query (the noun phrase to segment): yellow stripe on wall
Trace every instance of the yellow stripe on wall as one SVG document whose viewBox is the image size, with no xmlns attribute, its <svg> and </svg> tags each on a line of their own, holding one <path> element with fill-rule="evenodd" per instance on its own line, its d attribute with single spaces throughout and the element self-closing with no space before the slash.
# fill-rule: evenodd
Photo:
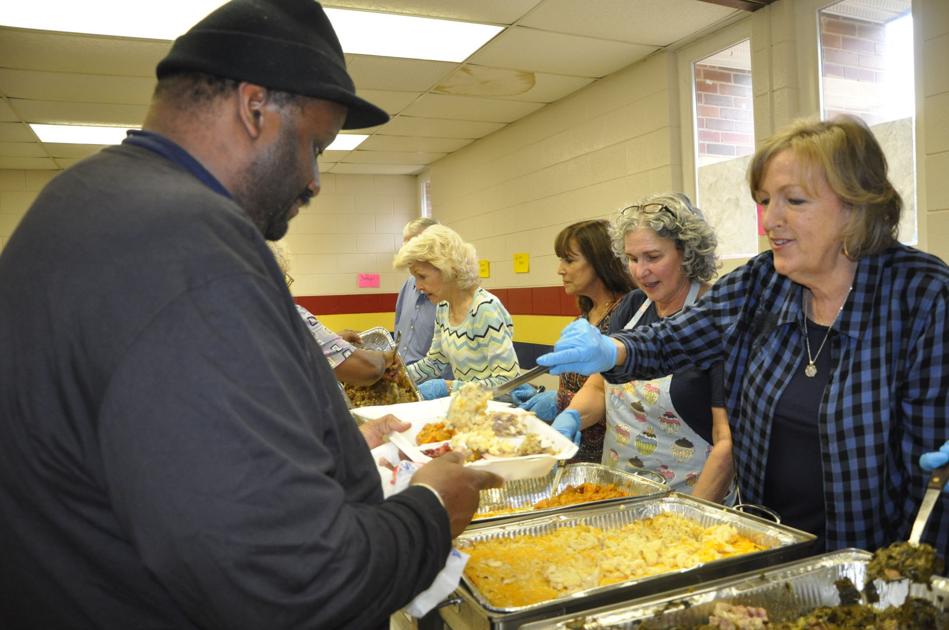
<svg viewBox="0 0 949 630">
<path fill-rule="evenodd" d="M 561 332 L 574 318 L 569 316 L 527 315 L 511 315 L 514 322 L 514 341 L 518 342 L 548 345 L 553 345 L 559 337 Z"/>
<path fill-rule="evenodd" d="M 376 327 L 381 327 L 388 331 L 392 331 L 394 324 L 394 312 L 378 312 L 374 313 L 334 314 L 320 315 L 316 314 L 320 322 L 333 331 L 337 331 L 345 329 L 351 329 L 359 332 Z"/>
<path fill-rule="evenodd" d="M 553 345 L 559 337 L 563 328 L 575 318 L 567 316 L 521 315 L 511 315 L 514 322 L 514 341 L 518 342 L 548 345 Z M 362 331 L 378 326 L 391 331 L 394 325 L 394 312 L 378 312 L 376 313 L 365 313 L 318 315 L 319 320 L 330 329 L 336 331 L 347 329 Z"/>
</svg>

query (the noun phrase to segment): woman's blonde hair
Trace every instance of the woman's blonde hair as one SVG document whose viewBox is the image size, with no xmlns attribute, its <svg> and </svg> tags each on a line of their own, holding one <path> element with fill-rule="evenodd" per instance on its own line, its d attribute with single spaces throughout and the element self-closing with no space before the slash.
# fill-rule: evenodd
<svg viewBox="0 0 949 630">
<path fill-rule="evenodd" d="M 479 284 L 477 253 L 474 246 L 466 242 L 453 230 L 443 225 L 437 224 L 429 227 L 403 245 L 394 258 L 393 267 L 402 271 L 415 263 L 426 262 L 439 269 L 445 281 L 455 283 L 460 289 L 466 289 Z"/>
<path fill-rule="evenodd" d="M 752 198 L 759 191 L 766 170 L 772 159 L 780 152 L 789 149 L 800 162 L 812 182 L 817 168 L 824 176 L 829 186 L 842 202 L 853 211 L 843 234 L 843 253 L 853 260 L 883 251 L 896 242 L 902 205 L 902 199 L 887 177 L 887 162 L 881 147 L 866 124 L 857 117 L 842 115 L 828 121 L 801 120 L 768 139 L 756 152 L 749 166 L 748 177 Z"/>
</svg>

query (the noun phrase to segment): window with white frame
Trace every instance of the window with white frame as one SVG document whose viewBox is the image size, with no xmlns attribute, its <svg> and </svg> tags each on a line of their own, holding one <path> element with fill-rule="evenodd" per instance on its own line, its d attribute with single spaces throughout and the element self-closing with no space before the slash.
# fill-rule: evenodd
<svg viewBox="0 0 949 630">
<path fill-rule="evenodd" d="M 419 179 L 419 190 L 420 212 L 420 216 L 427 217 L 432 217 L 431 192 L 431 178 L 427 175 Z"/>
<path fill-rule="evenodd" d="M 900 224 L 900 241 L 910 245 L 917 242 L 915 171 L 915 104 L 913 27 L 910 0 L 842 0 L 823 7 L 819 12 L 821 108 L 823 118 L 828 119 L 838 114 L 847 113 L 861 117 L 870 127 L 886 154 L 889 167 L 889 178 L 903 198 L 903 213 Z"/>
<path fill-rule="evenodd" d="M 747 190 L 746 173 L 749 161 L 754 152 L 754 123 L 750 40 L 745 39 L 692 62 L 693 152 L 696 202 L 716 231 L 719 242 L 718 254 L 722 259 L 749 258 L 757 253 L 757 216 L 755 204 Z"/>
</svg>

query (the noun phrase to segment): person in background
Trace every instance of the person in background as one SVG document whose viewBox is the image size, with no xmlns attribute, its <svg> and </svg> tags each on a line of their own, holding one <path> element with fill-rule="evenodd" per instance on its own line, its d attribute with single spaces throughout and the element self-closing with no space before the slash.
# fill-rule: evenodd
<svg viewBox="0 0 949 630">
<path fill-rule="evenodd" d="M 493 388 L 515 377 L 520 369 L 513 345 L 513 322 L 508 312 L 498 298 L 479 286 L 478 266 L 475 248 L 461 239 L 456 232 L 443 225 L 433 225 L 414 238 L 405 243 L 396 255 L 393 264 L 396 269 L 409 269 L 418 287 L 436 307 L 435 330 L 430 348 L 425 357 L 406 367 L 408 374 L 418 385 L 419 392 L 426 400 L 448 396 L 455 381 L 478 382 L 485 388 Z M 455 378 L 450 380 L 439 377 L 446 367 L 450 367 Z"/>
<path fill-rule="evenodd" d="M 735 488 L 728 420 L 724 407 L 722 366 L 719 361 L 708 369 L 686 368 L 661 377 L 608 384 L 599 373 L 591 376 L 552 425 L 570 438 L 576 435 L 578 427 L 594 426 L 606 420 L 606 434 L 602 449 L 602 464 L 621 470 L 649 469 L 663 476 L 674 490 L 709 500 L 732 502 Z M 610 333 L 646 326 L 689 307 L 708 290 L 717 267 L 716 250 L 717 240 L 713 230 L 685 195 L 677 193 L 653 195 L 619 212 L 612 224 L 612 250 L 627 261 L 630 274 L 640 288 L 627 294 L 613 312 L 608 328 Z"/>
<path fill-rule="evenodd" d="M 321 323 L 317 317 L 301 305 L 296 304 L 296 309 L 340 382 L 355 385 L 372 385 L 385 375 L 385 371 L 394 363 L 395 352 L 358 348 L 353 345 L 362 342 L 356 331 L 346 330 L 338 334 Z M 289 288 L 292 284 L 292 277 L 289 273 L 290 265 L 288 252 L 282 242 L 269 241 L 268 244 L 272 252 Z"/>
<path fill-rule="evenodd" d="M 896 241 L 902 200 L 887 177 L 886 158 L 869 128 L 856 117 L 842 116 L 829 121 L 796 123 L 763 143 L 750 162 L 749 181 L 753 199 L 763 207 L 762 224 L 772 248 L 717 281 L 695 306 L 652 325 L 607 336 L 574 324 L 567 326 L 553 353 L 537 359 L 557 371 L 601 372 L 609 383 L 656 376 L 692 366 L 705 369 L 724 358 L 724 384 L 732 432 L 734 459 L 743 500 L 776 509 L 786 524 L 818 534 L 820 547 L 875 549 L 907 538 L 927 481 L 916 462 L 949 436 L 949 332 L 946 327 L 949 270 L 942 260 Z M 924 540 L 944 549 L 949 536 L 949 515 L 943 500 L 933 510 Z"/>
<path fill-rule="evenodd" d="M 554 242 L 554 250 L 559 259 L 558 273 L 561 277 L 565 292 L 576 297 L 580 315 L 604 332 L 608 330 L 610 317 L 622 298 L 635 287 L 628 269 L 612 251 L 609 230 L 609 222 L 605 220 L 588 220 L 571 224 L 559 232 Z M 559 376 L 559 385 L 556 391 L 538 393 L 519 407 L 532 411 L 542 419 L 551 423 L 559 412 L 566 408 L 588 378 L 582 374 L 564 373 Z M 579 451 L 572 461 L 583 462 L 600 462 L 602 455 L 605 424 L 602 420 L 583 428 Z"/>
<path fill-rule="evenodd" d="M 395 334 L 400 339 L 399 353 L 404 363 L 409 365 L 423 358 L 428 352 L 431 345 L 435 322 L 435 306 L 424 293 L 418 290 L 413 276 L 409 275 L 402 287 L 397 298 L 395 316 Z M 431 217 L 418 217 L 405 224 L 403 231 L 403 245 L 430 227 L 439 223 Z"/>
<path fill-rule="evenodd" d="M 389 616 L 430 586 L 478 505 L 480 488 L 501 484 L 500 478 L 464 466 L 460 455 L 449 453 L 419 468 L 406 490 L 386 499 L 368 443 L 401 423 L 377 423 L 360 433 L 328 365 L 312 342 L 265 240 L 279 240 L 306 202 L 320 191 L 317 158 L 341 130 L 386 123 L 387 113 L 356 96 L 337 37 L 321 6 L 311 0 L 232 0 L 211 13 L 175 41 L 157 68 L 158 83 L 141 130 L 62 172 L 41 191 L 0 253 L 0 547 L 0 628 L 388 628 Z"/>
</svg>

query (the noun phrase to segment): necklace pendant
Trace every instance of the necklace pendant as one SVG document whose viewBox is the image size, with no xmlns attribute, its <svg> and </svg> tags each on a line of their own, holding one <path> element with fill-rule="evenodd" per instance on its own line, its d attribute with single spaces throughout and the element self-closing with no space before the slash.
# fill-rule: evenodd
<svg viewBox="0 0 949 630">
<path fill-rule="evenodd" d="M 812 378 L 816 376 L 817 372 L 817 368 L 813 362 L 809 362 L 805 368 L 804 372 L 807 377 Z"/>
</svg>

